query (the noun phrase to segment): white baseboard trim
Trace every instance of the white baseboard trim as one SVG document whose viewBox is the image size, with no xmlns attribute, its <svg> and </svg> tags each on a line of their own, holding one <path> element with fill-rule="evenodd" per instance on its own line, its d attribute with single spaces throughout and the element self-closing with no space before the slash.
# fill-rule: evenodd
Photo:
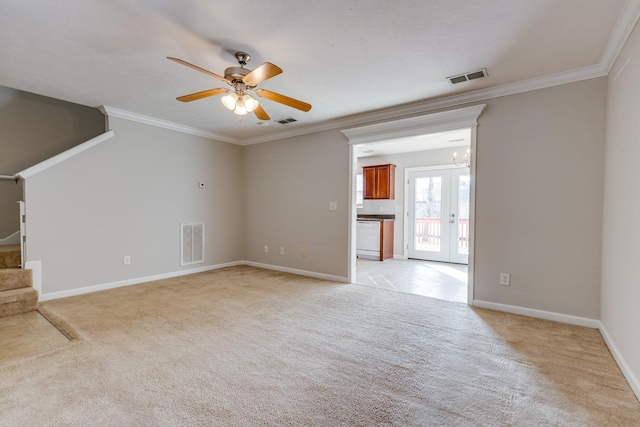
<svg viewBox="0 0 640 427">
<path fill-rule="evenodd" d="M 473 306 L 488 309 L 537 318 L 586 327 L 596 329 L 600 329 L 601 325 L 599 320 L 553 312 L 546 311 L 518 306 L 496 303 L 479 300 L 473 300 Z"/>
<path fill-rule="evenodd" d="M 600 331 L 606 344 L 623 374 L 639 401 L 640 401 L 640 381 L 628 364 L 613 341 L 605 326 L 600 321 Z"/>
<path fill-rule="evenodd" d="M 11 245 L 20 244 L 20 232 L 19 230 L 4 239 L 0 239 L 0 245 Z"/>
<path fill-rule="evenodd" d="M 111 289 L 132 285 L 159 280 L 177 277 L 192 274 L 219 269 L 221 268 L 245 264 L 241 261 L 226 263 L 190 269 L 131 279 L 121 281 L 102 284 L 64 291 L 40 294 L 39 301 L 44 301 L 62 298 Z"/>
<path fill-rule="evenodd" d="M 278 271 L 290 273 L 305 276 L 326 280 L 334 281 L 338 282 L 349 283 L 348 277 L 346 277 L 331 275 L 309 271 L 296 269 L 285 267 L 273 265 L 259 263 L 248 261 L 244 261 L 240 264 L 243 264 L 255 267 Z"/>
</svg>

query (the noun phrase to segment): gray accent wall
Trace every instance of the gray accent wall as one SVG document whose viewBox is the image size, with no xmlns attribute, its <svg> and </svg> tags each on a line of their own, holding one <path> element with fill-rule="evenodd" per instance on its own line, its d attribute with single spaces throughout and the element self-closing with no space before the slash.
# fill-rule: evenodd
<svg viewBox="0 0 640 427">
<path fill-rule="evenodd" d="M 23 200 L 23 181 L 14 182 L 13 180 L 0 180 L 0 240 L 7 239 L 20 229 L 20 219 L 18 202 Z"/>
<path fill-rule="evenodd" d="M 321 274 L 346 278 L 349 259 L 348 247 L 349 195 L 349 153 L 347 140 L 337 129 L 244 147 L 245 195 L 247 209 L 245 228 L 245 259 L 254 262 L 314 272 Z M 337 210 L 329 211 L 330 202 L 337 202 Z M 284 247 L 285 255 L 279 255 L 279 247 Z M 304 249 L 307 254 L 306 258 L 301 255 Z M 264 252 L 264 246 L 268 246 L 268 252 Z"/>
<path fill-rule="evenodd" d="M 493 99 L 487 102 L 488 108 L 479 118 L 477 145 L 475 258 L 475 299 L 595 319 L 600 318 L 600 272 L 605 128 L 606 78 L 600 78 Z M 511 286 L 499 286 L 500 272 L 511 273 Z"/>
<path fill-rule="evenodd" d="M 0 175 L 13 175 L 23 170 L 103 133 L 105 129 L 105 119 L 102 113 L 97 109 L 0 86 L 0 154 Z M 22 185 L 20 181 L 17 186 L 11 181 L 0 181 L 0 240 L 19 230 L 19 212 L 16 201 L 22 200 Z"/>
<path fill-rule="evenodd" d="M 176 272 L 181 270 L 218 265 L 243 259 L 244 223 L 244 190 L 242 158 L 242 147 L 122 119 L 110 118 L 109 123 L 116 136 L 99 145 L 36 175 L 26 181 L 26 197 L 28 225 L 27 261 L 42 261 L 42 293 L 52 293 Z M 204 264 L 180 266 L 180 223 L 205 223 L 205 241 Z M 123 266 L 124 255 L 131 255 L 131 265 Z M 205 183 L 204 189 L 198 186 L 199 181 Z"/>
<path fill-rule="evenodd" d="M 637 79 L 640 74 L 640 28 L 636 27 L 617 59 L 609 75 L 608 82 L 607 122 L 604 191 L 604 216 L 602 266 L 601 320 L 610 341 L 616 347 L 617 353 L 626 361 L 625 374 L 635 376 L 635 381 L 629 381 L 640 398 L 640 341 L 637 336 L 640 323 L 640 278 L 638 272 L 638 263 L 640 259 L 640 176 L 637 171 L 640 157 L 640 86 Z"/>
</svg>

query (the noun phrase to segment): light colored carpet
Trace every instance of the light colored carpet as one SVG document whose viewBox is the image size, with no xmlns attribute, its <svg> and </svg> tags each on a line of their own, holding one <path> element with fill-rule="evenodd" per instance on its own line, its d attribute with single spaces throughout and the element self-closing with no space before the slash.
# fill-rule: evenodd
<svg viewBox="0 0 640 427">
<path fill-rule="evenodd" d="M 465 305 L 357 285 L 346 285 L 243 266 L 42 303 L 41 310 L 64 327 L 68 336 L 78 338 L 66 346 L 31 357 L 0 363 L 0 425 L 21 426 L 52 425 L 107 425 L 334 426 L 396 425 L 401 426 L 635 426 L 640 425 L 640 405 L 609 354 L 598 331 L 491 311 L 471 309 Z"/>
</svg>

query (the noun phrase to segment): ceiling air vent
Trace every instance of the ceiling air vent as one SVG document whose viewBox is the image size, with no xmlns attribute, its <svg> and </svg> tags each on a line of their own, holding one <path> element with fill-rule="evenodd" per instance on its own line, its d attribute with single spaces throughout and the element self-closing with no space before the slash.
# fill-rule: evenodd
<svg viewBox="0 0 640 427">
<path fill-rule="evenodd" d="M 276 122 L 284 125 L 289 123 L 296 122 L 297 120 L 293 118 L 286 118 L 284 119 L 276 120 Z"/>
<path fill-rule="evenodd" d="M 447 79 L 451 84 L 455 84 L 468 81 L 474 80 L 480 78 L 486 77 L 488 74 L 486 69 L 483 69 L 475 71 L 459 75 L 447 77 Z"/>
</svg>

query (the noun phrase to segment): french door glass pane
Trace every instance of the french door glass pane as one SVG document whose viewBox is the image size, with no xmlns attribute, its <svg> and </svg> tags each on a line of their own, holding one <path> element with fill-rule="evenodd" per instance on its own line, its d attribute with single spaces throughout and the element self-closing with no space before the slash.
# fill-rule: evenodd
<svg viewBox="0 0 640 427">
<path fill-rule="evenodd" d="M 441 250 L 441 229 L 440 225 L 442 214 L 442 177 L 418 177 L 415 181 L 415 210 L 414 214 L 415 222 L 415 239 L 414 246 L 416 250 L 438 252 Z"/>
<path fill-rule="evenodd" d="M 470 179 L 469 175 L 460 175 L 458 181 L 458 248 L 457 250 L 459 254 L 468 254 L 469 244 L 469 208 L 470 186 Z"/>
</svg>

